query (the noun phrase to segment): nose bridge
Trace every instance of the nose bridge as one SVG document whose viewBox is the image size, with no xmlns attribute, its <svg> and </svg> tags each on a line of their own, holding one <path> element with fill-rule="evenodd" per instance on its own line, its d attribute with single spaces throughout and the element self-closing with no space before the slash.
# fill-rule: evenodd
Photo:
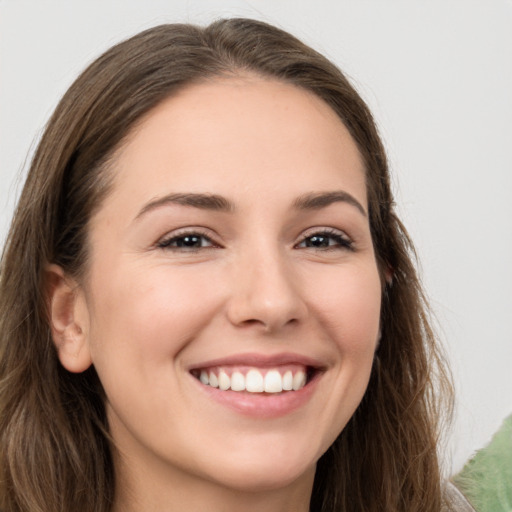
<svg viewBox="0 0 512 512">
<path fill-rule="evenodd" d="M 304 314 L 305 308 L 297 281 L 285 249 L 275 242 L 271 244 L 267 239 L 266 243 L 261 242 L 257 244 L 245 247 L 240 251 L 234 263 L 233 285 L 228 312 L 231 322 L 237 325 L 257 324 L 263 326 L 267 331 L 274 330 L 287 324 L 301 319 Z"/>
</svg>

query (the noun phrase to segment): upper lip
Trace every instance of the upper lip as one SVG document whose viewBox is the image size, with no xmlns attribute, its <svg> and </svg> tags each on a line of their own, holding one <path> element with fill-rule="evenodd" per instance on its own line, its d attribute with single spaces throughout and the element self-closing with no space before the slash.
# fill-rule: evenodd
<svg viewBox="0 0 512 512">
<path fill-rule="evenodd" d="M 250 366 L 262 368 L 270 368 L 285 365 L 295 364 L 313 368 L 317 370 L 325 368 L 325 364 L 323 364 L 317 359 L 299 354 L 291 353 L 281 353 L 270 355 L 255 353 L 242 353 L 205 361 L 190 366 L 189 371 L 211 367 L 226 366 Z"/>
</svg>

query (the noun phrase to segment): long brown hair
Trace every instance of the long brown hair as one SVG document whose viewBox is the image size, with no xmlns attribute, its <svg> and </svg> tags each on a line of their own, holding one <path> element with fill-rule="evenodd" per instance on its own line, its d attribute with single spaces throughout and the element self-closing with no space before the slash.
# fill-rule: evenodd
<svg viewBox="0 0 512 512">
<path fill-rule="evenodd" d="M 367 392 L 352 419 L 318 463 L 311 504 L 312 512 L 363 511 L 439 512 L 441 504 L 440 472 L 436 452 L 439 422 L 451 387 L 429 322 L 428 311 L 415 269 L 412 245 L 394 210 L 385 153 L 370 111 L 343 74 L 328 60 L 284 31 L 254 20 L 230 19 L 215 22 L 204 28 L 182 24 L 157 26 L 115 46 L 90 65 L 67 91 L 50 120 L 36 152 L 14 216 L 1 263 L 0 310 L 0 504 L 5 512 L 106 512 L 112 509 L 115 493 L 114 470 L 101 384 L 93 367 L 81 374 L 68 373 L 58 362 L 50 333 L 46 307 L 44 270 L 48 263 L 56 263 L 76 279 L 83 276 L 88 254 L 87 223 L 109 191 L 112 174 L 110 158 L 142 116 L 179 89 L 212 77 L 248 72 L 290 83 L 317 94 L 336 112 L 356 142 L 365 163 L 371 233 L 383 282 L 381 322 L 382 334 Z"/>
</svg>

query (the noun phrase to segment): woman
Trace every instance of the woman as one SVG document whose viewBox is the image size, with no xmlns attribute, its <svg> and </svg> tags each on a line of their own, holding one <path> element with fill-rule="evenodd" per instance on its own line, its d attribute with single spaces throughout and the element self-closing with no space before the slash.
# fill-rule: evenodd
<svg viewBox="0 0 512 512">
<path fill-rule="evenodd" d="M 76 80 L 57 107 L 37 150 L 16 212 L 3 257 L 0 295 L 2 508 L 7 511 L 256 510 L 348 510 L 439 511 L 445 502 L 436 451 L 440 424 L 449 403 L 449 382 L 429 322 L 426 306 L 411 258 L 412 246 L 394 211 L 385 154 L 369 110 L 341 72 L 325 58 L 282 31 L 254 20 L 233 19 L 216 22 L 204 29 L 188 25 L 163 25 L 142 33 L 106 52 Z"/>
</svg>

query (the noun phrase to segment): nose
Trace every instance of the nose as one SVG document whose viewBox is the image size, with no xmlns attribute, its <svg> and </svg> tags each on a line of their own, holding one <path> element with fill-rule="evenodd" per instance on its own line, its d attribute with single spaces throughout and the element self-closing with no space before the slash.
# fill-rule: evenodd
<svg viewBox="0 0 512 512">
<path fill-rule="evenodd" d="M 304 319 L 307 313 L 307 308 L 300 289 L 300 284 L 290 262 L 276 249 L 275 251 L 259 251 L 241 258 L 234 265 L 231 293 L 227 308 L 227 314 L 230 322 L 236 326 L 261 328 L 265 332 L 274 332 L 288 325 L 300 322 Z"/>
</svg>

